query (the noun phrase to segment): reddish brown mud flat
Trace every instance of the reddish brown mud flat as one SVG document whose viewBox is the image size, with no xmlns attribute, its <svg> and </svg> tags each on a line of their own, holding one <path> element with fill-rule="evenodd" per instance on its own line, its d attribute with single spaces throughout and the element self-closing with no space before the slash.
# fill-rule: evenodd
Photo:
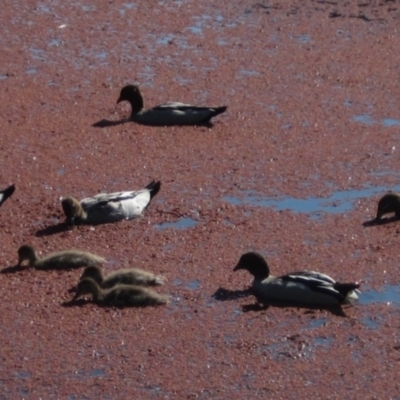
<svg viewBox="0 0 400 400">
<path fill-rule="evenodd" d="M 399 309 L 400 272 L 399 261 L 400 222 L 371 226 L 362 225 L 375 217 L 377 201 L 387 190 L 400 190 L 399 133 L 400 129 L 399 38 L 400 7 L 392 2 L 271 1 L 201 2 L 193 0 L 137 2 L 116 1 L 80 2 L 3 1 L 0 16 L 1 188 L 15 182 L 16 192 L 0 208 L 1 265 L 0 398 L 124 399 L 231 398 L 394 398 L 399 395 L 397 364 L 400 358 Z M 129 266 L 145 269 L 167 276 L 167 284 L 155 290 L 172 296 L 169 306 L 118 309 L 99 307 L 91 303 L 66 307 L 81 271 L 42 271 L 12 268 L 17 262 L 17 248 L 23 243 L 30 243 L 42 253 L 77 247 L 107 258 L 106 272 Z M 360 303 L 340 315 L 328 311 L 280 307 L 244 312 L 242 307 L 255 302 L 251 296 L 238 296 L 252 282 L 248 273 L 232 271 L 242 252 L 261 251 L 275 275 L 305 269 L 322 271 L 341 281 L 362 281 Z M 140 220 L 95 226 L 64 227 L 60 198 L 69 194 L 81 199 L 96 193 L 140 189 L 153 179 L 160 179 L 163 187 Z M 103 119 L 119 122 L 130 114 L 128 103 L 116 104 L 121 87 L 128 83 L 139 84 L 147 107 L 170 101 L 228 107 L 227 112 L 212 119 L 213 127 L 148 127 L 129 122 L 100 127 L 92 126 Z"/>
</svg>

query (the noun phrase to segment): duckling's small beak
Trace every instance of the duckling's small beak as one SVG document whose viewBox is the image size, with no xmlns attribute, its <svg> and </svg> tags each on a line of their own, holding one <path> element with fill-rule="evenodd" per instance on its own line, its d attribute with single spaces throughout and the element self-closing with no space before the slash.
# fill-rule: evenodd
<svg viewBox="0 0 400 400">
<path fill-rule="evenodd" d="M 77 290 L 77 288 L 78 287 L 75 286 L 71 287 L 68 291 L 68 293 L 75 293 Z"/>
</svg>

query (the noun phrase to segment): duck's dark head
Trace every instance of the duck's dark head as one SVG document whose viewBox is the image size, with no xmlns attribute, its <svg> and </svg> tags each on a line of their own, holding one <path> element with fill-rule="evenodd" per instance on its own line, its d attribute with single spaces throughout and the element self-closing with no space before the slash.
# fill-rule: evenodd
<svg viewBox="0 0 400 400">
<path fill-rule="evenodd" d="M 127 101 L 131 104 L 132 108 L 132 112 L 133 114 L 138 112 L 142 109 L 144 105 L 143 103 L 143 99 L 142 95 L 138 86 L 134 85 L 127 85 L 121 89 L 120 95 L 117 101 L 117 104 L 123 101 Z"/>
<path fill-rule="evenodd" d="M 253 275 L 255 279 L 259 280 L 263 280 L 269 276 L 269 268 L 266 261 L 260 254 L 253 252 L 249 252 L 242 255 L 237 265 L 235 266 L 234 271 L 241 270 L 247 270 Z"/>
</svg>

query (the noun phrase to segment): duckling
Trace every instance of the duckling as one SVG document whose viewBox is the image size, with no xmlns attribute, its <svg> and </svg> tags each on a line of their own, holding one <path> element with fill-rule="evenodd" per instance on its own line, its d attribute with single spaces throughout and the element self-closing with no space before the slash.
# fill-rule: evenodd
<svg viewBox="0 0 400 400">
<path fill-rule="evenodd" d="M 117 103 L 123 101 L 127 101 L 131 104 L 132 110 L 130 120 L 140 124 L 156 126 L 187 125 L 200 125 L 209 123 L 213 117 L 226 111 L 227 106 L 217 107 L 199 107 L 177 102 L 165 103 L 143 111 L 144 104 L 142 95 L 138 86 L 134 85 L 126 85 L 121 91 Z"/>
<path fill-rule="evenodd" d="M 391 213 L 395 213 L 395 218 L 400 218 L 400 195 L 396 193 L 387 193 L 379 200 L 378 205 L 377 212 L 376 221 L 379 221 L 382 217 L 383 215 Z"/>
<path fill-rule="evenodd" d="M 161 182 L 152 180 L 144 189 L 136 191 L 117 192 L 108 194 L 102 193 L 90 198 L 86 198 L 80 201 L 71 196 L 64 197 L 61 201 L 67 224 L 72 225 L 81 223 L 92 224 L 97 224 L 120 221 L 124 219 L 132 219 L 141 216 L 143 212 L 147 209 L 151 201 L 159 191 L 161 186 Z"/>
<path fill-rule="evenodd" d="M 250 252 L 242 255 L 234 270 L 247 270 L 255 277 L 252 285 L 252 289 L 255 295 L 260 302 L 274 301 L 316 307 L 333 307 L 343 304 L 353 304 L 358 300 L 357 291 L 358 293 L 359 283 L 341 283 L 337 282 L 327 275 L 318 272 L 310 271 L 304 271 L 292 273 L 278 277 L 271 276 L 267 263 L 263 257 L 259 254 L 254 252 Z"/>
<path fill-rule="evenodd" d="M 40 259 L 37 255 L 33 247 L 30 245 L 24 244 L 18 250 L 19 259 L 18 264 L 20 267 L 24 260 L 28 260 L 28 266 L 39 270 L 58 269 L 70 269 L 85 266 L 97 266 L 106 261 L 103 258 L 85 251 L 75 250 L 68 250 L 51 253 Z"/>
<path fill-rule="evenodd" d="M 92 278 L 83 278 L 78 284 L 76 293 L 73 299 L 73 301 L 85 294 L 91 294 L 94 302 L 104 305 L 120 307 L 145 306 L 151 306 L 160 305 L 168 303 L 168 296 L 158 294 L 158 293 L 151 289 L 139 286 L 132 285 L 120 284 L 108 289 L 102 289 Z"/>
<path fill-rule="evenodd" d="M 134 268 L 117 270 L 105 276 L 104 276 L 100 267 L 96 266 L 90 266 L 85 269 L 80 279 L 91 278 L 103 289 L 110 288 L 118 284 L 124 284 L 148 286 L 162 285 L 165 282 L 161 276 L 157 276 L 149 272 Z"/>
<path fill-rule="evenodd" d="M 15 189 L 15 185 L 13 184 L 8 187 L 2 190 L 0 190 L 0 206 L 14 193 Z"/>
</svg>

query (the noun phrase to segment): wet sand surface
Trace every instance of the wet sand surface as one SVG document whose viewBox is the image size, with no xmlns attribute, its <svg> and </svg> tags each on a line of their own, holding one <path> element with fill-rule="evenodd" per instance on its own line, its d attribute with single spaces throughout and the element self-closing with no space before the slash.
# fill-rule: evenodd
<svg viewBox="0 0 400 400">
<path fill-rule="evenodd" d="M 15 266 L 18 248 L 22 243 L 32 243 L 42 254 L 75 247 L 105 256 L 107 272 L 130 265 L 167 276 L 167 284 L 157 290 L 171 295 L 171 304 L 165 307 L 138 309 L 101 308 L 91 303 L 70 307 L 63 306 L 72 296 L 67 290 L 76 283 L 82 271 L 39 271 L 28 269 L 0 274 L 2 313 L 0 329 L 0 398 L 60 398 L 64 399 L 165 398 L 395 398 L 399 395 L 397 363 L 400 359 L 399 310 L 400 273 L 398 252 L 400 222 L 367 227 L 362 224 L 375 216 L 377 199 L 389 189 L 399 190 L 400 69 L 399 34 L 400 7 L 390 1 L 377 2 L 266 1 L 206 2 L 186 0 L 144 2 L 100 1 L 93 3 L 5 1 L 0 16 L 1 186 L 16 183 L 16 193 L 0 207 L 1 268 Z M 242 293 L 252 281 L 248 273 L 232 271 L 242 253 L 253 250 L 263 253 L 275 275 L 303 269 L 320 270 L 341 281 L 361 281 L 363 294 L 359 305 L 344 309 L 344 317 L 325 310 L 271 307 L 263 311 L 242 311 L 255 299 Z M 82 198 L 102 192 L 140 189 L 153 179 L 162 180 L 162 188 L 141 220 L 65 230 L 59 197 L 70 194 Z M 122 85 L 134 82 L 140 84 L 146 107 L 169 101 L 228 107 L 228 111 L 214 119 L 214 127 L 150 127 L 129 123 L 100 128 L 91 125 L 104 119 L 118 121 L 129 116 L 129 105 L 116 103 Z"/>
</svg>

